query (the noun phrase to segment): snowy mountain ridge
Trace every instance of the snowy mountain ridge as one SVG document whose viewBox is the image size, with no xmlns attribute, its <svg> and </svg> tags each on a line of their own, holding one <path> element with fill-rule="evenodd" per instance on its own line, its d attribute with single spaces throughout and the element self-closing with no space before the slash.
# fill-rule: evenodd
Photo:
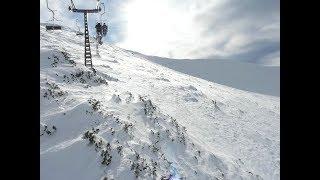
<svg viewBox="0 0 320 180">
<path fill-rule="evenodd" d="M 144 57 L 129 51 L 107 44 L 100 46 L 100 57 L 93 56 L 94 71 L 84 66 L 83 57 L 83 37 L 75 35 L 74 31 L 67 29 L 60 31 L 50 32 L 45 30 L 44 26 L 40 25 L 40 88 L 41 92 L 40 137 L 40 172 L 41 179 L 178 179 L 279 179 L 280 169 L 280 141 L 279 137 L 280 111 L 280 98 L 247 92 L 177 72 L 150 61 Z M 92 52 L 95 55 L 94 44 L 91 44 Z"/>
<path fill-rule="evenodd" d="M 256 63 L 240 62 L 233 60 L 225 59 L 221 58 L 209 59 L 173 59 L 154 56 L 148 56 L 135 52 L 134 53 L 151 61 L 182 73 L 190 75 L 207 80 L 213 82 L 221 84 L 238 89 L 244 90 L 257 93 L 275 96 L 280 96 L 280 66 L 273 66 L 258 64 Z"/>
</svg>

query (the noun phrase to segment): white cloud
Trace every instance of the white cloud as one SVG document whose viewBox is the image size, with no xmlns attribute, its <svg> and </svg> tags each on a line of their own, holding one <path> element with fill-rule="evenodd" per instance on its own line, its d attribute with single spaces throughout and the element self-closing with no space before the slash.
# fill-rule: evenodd
<svg viewBox="0 0 320 180">
<path fill-rule="evenodd" d="M 279 2 L 274 0 L 264 1 L 242 0 L 244 1 L 226 0 L 222 1 L 204 0 L 193 1 L 189 0 L 186 1 L 178 0 L 171 1 L 167 0 L 156 0 L 152 1 L 144 0 L 134 0 L 126 5 L 126 12 L 123 16 L 128 20 L 124 29 L 125 38 L 117 44 L 122 47 L 138 51 L 146 54 L 179 58 L 205 58 L 217 56 L 227 58 L 238 58 L 234 55 L 240 55 L 238 59 L 250 61 L 258 61 L 261 58 L 266 56 L 266 53 L 270 53 L 271 45 L 275 45 L 275 49 L 278 47 L 276 43 L 280 41 L 280 31 Z M 256 60 L 251 59 L 256 57 Z"/>
<path fill-rule="evenodd" d="M 264 1 L 256 0 L 161 0 L 125 0 L 121 1 L 109 0 L 103 0 L 107 7 L 108 21 L 110 25 L 110 31 L 108 40 L 123 48 L 129 49 L 150 55 L 162 56 L 176 58 L 205 58 L 216 57 L 229 58 L 253 62 L 257 62 L 271 54 L 279 51 L 280 43 L 280 6 L 278 0 L 268 0 Z M 49 0 L 59 11 L 59 15 L 68 25 L 73 24 L 76 17 L 82 20 L 82 16 L 77 15 L 68 12 L 68 1 L 54 0 Z M 78 7 L 85 6 L 95 6 L 95 0 L 73 0 Z M 41 0 L 41 12 L 42 20 L 46 20 L 49 18 L 47 9 L 43 7 L 45 0 Z M 98 18 L 94 15 L 90 17 L 89 25 L 93 28 L 95 22 Z"/>
</svg>

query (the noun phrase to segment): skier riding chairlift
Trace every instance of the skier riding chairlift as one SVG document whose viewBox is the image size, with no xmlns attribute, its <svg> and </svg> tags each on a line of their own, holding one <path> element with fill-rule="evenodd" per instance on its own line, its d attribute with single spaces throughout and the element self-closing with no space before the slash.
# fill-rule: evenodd
<svg viewBox="0 0 320 180">
<path fill-rule="evenodd" d="M 102 27 L 100 23 L 97 23 L 95 27 L 96 29 L 97 37 L 97 41 L 98 39 L 99 44 L 102 44 L 102 40 L 101 42 L 102 36 L 102 31 L 101 33 Z"/>
<path fill-rule="evenodd" d="M 104 37 L 105 37 L 108 31 L 108 26 L 104 23 L 102 27 L 102 33 Z"/>
<path fill-rule="evenodd" d="M 97 35 L 101 35 L 101 28 L 102 28 L 100 23 L 97 23 L 96 26 L 95 25 Z"/>
</svg>

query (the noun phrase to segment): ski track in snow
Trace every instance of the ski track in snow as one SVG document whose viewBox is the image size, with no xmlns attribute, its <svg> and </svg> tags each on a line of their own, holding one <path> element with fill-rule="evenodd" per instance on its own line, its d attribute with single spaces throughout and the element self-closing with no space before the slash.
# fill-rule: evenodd
<svg viewBox="0 0 320 180">
<path fill-rule="evenodd" d="M 100 58 L 95 56 L 95 45 L 91 43 L 93 58 L 93 63 L 97 75 L 90 74 L 92 71 L 83 65 L 83 36 L 76 36 L 74 31 L 67 29 L 61 31 L 49 32 L 45 30 L 44 26 L 40 26 L 40 56 L 41 122 L 49 127 L 56 126 L 58 130 L 51 135 L 44 133 L 40 138 L 40 145 L 41 179 L 99 179 L 105 177 L 117 179 L 135 179 L 134 171 L 130 169 L 132 162 L 143 160 L 134 160 L 134 150 L 150 164 L 152 159 L 160 163 L 157 168 L 157 175 L 155 179 L 159 179 L 163 176 L 176 174 L 172 179 L 176 178 L 197 179 L 280 179 L 280 98 L 236 89 L 178 72 L 152 62 L 152 60 L 129 51 L 107 44 L 100 46 Z M 88 140 L 83 139 L 83 134 L 93 128 L 98 129 L 97 138 L 110 143 L 112 148 L 112 161 L 107 167 L 101 164 L 100 150 L 95 150 L 94 145 L 88 145 Z M 174 118 L 180 127 L 185 127 L 186 145 L 176 142 L 181 134 L 173 125 L 170 118 Z M 153 115 L 145 115 L 143 109 L 147 101 L 143 102 L 138 96 L 143 96 L 145 100 L 150 99 L 156 110 Z M 92 110 L 93 105 L 88 100 L 97 99 L 101 105 L 97 111 Z M 146 170 L 142 170 L 139 179 L 153 179 Z M 149 147 L 158 143 L 159 149 L 158 154 L 150 152 Z M 118 145 L 123 145 L 122 156 L 115 152 Z M 159 142 L 155 142 L 157 138 L 150 131 L 161 132 Z M 69 59 L 75 62 L 75 66 L 65 58 L 61 52 L 67 52 Z M 170 132 L 172 138 L 178 138 L 173 142 L 167 137 L 166 131 Z M 131 123 L 128 132 L 124 132 L 124 126 Z M 174 163 L 170 167 L 166 165 L 167 160 Z M 199 149 L 201 154 L 196 154 Z M 83 71 L 83 74 L 76 74 Z"/>
<path fill-rule="evenodd" d="M 78 141 L 82 140 L 81 139 L 81 137 L 79 137 L 74 139 L 68 140 L 66 141 L 54 146 L 42 151 L 40 151 L 40 155 L 42 155 L 48 152 L 55 152 L 61 150 L 70 146 Z"/>
</svg>

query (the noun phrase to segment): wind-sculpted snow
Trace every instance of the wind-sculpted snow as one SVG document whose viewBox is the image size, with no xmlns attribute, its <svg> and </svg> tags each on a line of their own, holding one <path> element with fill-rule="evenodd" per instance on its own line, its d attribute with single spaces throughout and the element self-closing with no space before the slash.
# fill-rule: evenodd
<svg viewBox="0 0 320 180">
<path fill-rule="evenodd" d="M 279 132 L 280 110 L 279 98 L 246 92 L 210 82 L 205 80 L 182 74 L 153 63 L 131 52 L 106 44 L 100 46 L 100 57 L 93 56 L 94 69 L 89 69 L 83 65 L 83 37 L 76 36 L 74 31 L 66 29 L 58 32 L 47 32 L 44 27 L 40 26 L 41 59 L 40 64 L 40 100 L 41 110 L 40 119 L 40 175 L 43 180 L 98 179 L 231 179 L 279 179 L 280 170 L 279 149 Z"/>
</svg>

